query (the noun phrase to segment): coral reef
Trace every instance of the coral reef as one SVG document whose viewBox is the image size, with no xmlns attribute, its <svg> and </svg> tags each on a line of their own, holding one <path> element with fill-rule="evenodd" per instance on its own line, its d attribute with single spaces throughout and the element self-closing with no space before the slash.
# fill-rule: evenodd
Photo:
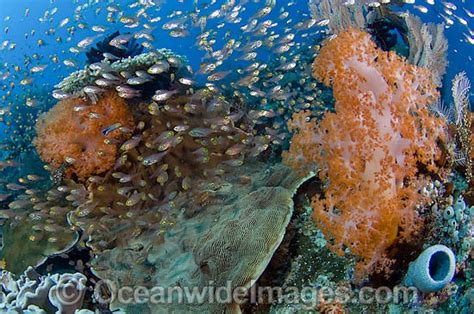
<svg viewBox="0 0 474 314">
<path fill-rule="evenodd" d="M 70 208 L 65 207 L 61 207 L 56 204 L 52 205 L 51 208 L 42 208 L 45 204 L 38 203 L 36 206 L 30 205 L 26 208 L 21 210 L 17 208 L 8 210 L 1 211 L 0 229 L 2 241 L 4 247 L 0 250 L 0 262 L 2 265 L 1 269 L 6 269 L 16 274 L 20 274 L 29 266 L 35 267 L 45 261 L 48 256 L 61 253 L 68 250 L 78 242 L 79 237 L 76 231 L 63 224 L 60 225 L 52 222 L 47 223 L 39 222 L 42 217 L 48 216 L 50 212 L 57 214 L 61 213 L 64 217 Z M 14 204 L 24 203 L 22 205 L 29 203 L 29 199 L 11 202 Z M 32 194 L 31 198 L 36 197 Z"/>
<path fill-rule="evenodd" d="M 51 313 L 72 314 L 82 306 L 86 287 L 86 277 L 80 273 L 68 274 L 70 273 L 41 276 L 30 267 L 15 281 L 15 275 L 6 271 L 0 272 L 0 283 L 1 287 L 0 296 L 0 310 L 9 313 Z"/>
<path fill-rule="evenodd" d="M 312 217 L 312 210 L 307 196 L 314 194 L 310 191 L 314 185 L 314 177 L 301 185 L 295 197 L 295 209 L 290 225 L 296 230 L 293 238 L 287 230 L 284 241 L 290 237 L 289 252 L 284 254 L 281 262 L 289 268 L 285 271 L 277 272 L 268 268 L 256 284 L 257 285 L 267 276 L 277 281 L 271 284 L 265 284 L 261 286 L 295 287 L 306 290 L 304 294 L 294 293 L 289 289 L 281 294 L 275 293 L 274 298 L 268 313 L 289 313 L 312 312 L 316 311 L 323 312 L 331 309 L 343 311 L 346 304 L 342 304 L 328 298 L 320 298 L 324 293 L 321 289 L 331 288 L 335 290 L 343 288 L 348 292 L 347 285 L 351 277 L 354 261 L 337 255 L 328 248 L 327 241 L 322 233 L 316 226 Z M 277 257 L 282 252 L 280 247 L 276 253 Z M 259 308 L 254 312 L 259 312 Z"/>
<path fill-rule="evenodd" d="M 104 60 L 109 53 L 114 57 L 118 59 L 124 59 L 129 57 L 133 57 L 142 53 L 144 48 L 144 47 L 139 45 L 134 38 L 133 38 L 125 44 L 122 44 L 120 48 L 110 45 L 109 42 L 121 34 L 118 30 L 105 38 L 101 41 L 96 44 L 96 47 L 91 47 L 86 53 L 87 59 L 87 63 L 90 64 Z"/>
<path fill-rule="evenodd" d="M 41 115 L 36 123 L 37 136 L 33 142 L 42 160 L 58 169 L 64 163 L 71 164 L 65 172 L 68 177 L 75 176 L 80 180 L 86 180 L 89 176 L 103 173 L 112 168 L 115 163 L 118 147 L 121 142 L 129 138 L 134 126 L 133 118 L 124 100 L 115 93 L 111 92 L 103 95 L 97 103 L 92 104 L 79 98 L 72 98 L 61 101 L 49 111 Z M 118 126 L 108 132 L 103 130 L 114 125 Z"/>
<path fill-rule="evenodd" d="M 61 82 L 55 86 L 58 89 L 52 93 L 58 92 L 67 96 L 76 95 L 86 95 L 91 93 L 84 92 L 85 88 L 95 85 L 99 79 L 105 80 L 107 86 L 101 86 L 101 89 L 116 89 L 121 94 L 127 94 L 127 90 L 132 95 L 126 98 L 134 97 L 138 98 L 141 96 L 140 89 L 136 92 L 130 91 L 137 87 L 126 84 L 129 78 L 135 77 L 137 72 L 146 74 L 149 69 L 154 65 L 163 63 L 164 60 L 169 64 L 169 68 L 165 68 L 162 72 L 154 74 L 152 81 L 158 84 L 148 88 L 153 91 L 157 89 L 165 89 L 169 88 L 173 78 L 178 79 L 188 72 L 185 66 L 188 61 L 183 57 L 175 54 L 167 49 L 160 49 L 158 50 L 144 53 L 131 58 L 122 59 L 111 63 L 105 60 L 99 63 L 88 65 L 83 69 L 72 73 Z"/>
<path fill-rule="evenodd" d="M 205 209 L 191 216 L 187 213 L 183 213 L 177 217 L 174 224 L 166 231 L 143 232 L 128 240 L 127 246 L 123 248 L 114 248 L 103 252 L 92 263 L 98 276 L 104 278 L 112 278 L 125 285 L 135 284 L 149 286 L 159 285 L 165 289 L 176 286 L 202 289 L 206 286 L 225 287 L 231 282 L 230 293 L 237 286 L 248 288 L 262 273 L 282 239 L 293 211 L 293 202 L 292 197 L 304 179 L 296 175 L 289 168 L 279 164 L 273 166 L 256 162 L 246 164 L 229 170 L 228 175 L 206 182 L 206 189 L 210 195 L 208 204 Z M 149 314 L 157 311 L 184 312 L 192 311 L 207 312 L 222 312 L 226 307 L 238 309 L 238 304 L 209 304 L 206 300 L 204 304 L 184 303 L 176 302 L 172 304 L 143 305 L 139 310 Z M 123 308 L 127 306 L 116 303 L 111 308 Z M 163 295 L 164 301 L 171 296 Z M 133 268 L 126 266 L 133 264 Z"/>
<path fill-rule="evenodd" d="M 351 253 L 361 258 L 356 267 L 356 279 L 360 281 L 373 272 L 388 272 L 392 262 L 385 257 L 386 249 L 398 242 L 409 242 L 424 224 L 414 206 L 423 206 L 425 201 L 418 191 L 426 182 L 423 173 L 442 174 L 436 162 L 442 155 L 437 143 L 446 139 L 443 121 L 430 113 L 429 107 L 438 96 L 428 70 L 410 65 L 393 52 L 383 53 L 372 41 L 369 34 L 351 28 L 325 44 L 314 63 L 314 76 L 333 88 L 335 100 L 335 113 L 328 112 L 319 123 L 314 120 L 308 121 L 304 112 L 296 114 L 289 125 L 295 133 L 289 151 L 283 155 L 285 162 L 302 171 L 317 170 L 324 187 L 324 193 L 311 199 L 315 221 L 332 243 L 331 247 L 340 254 L 344 254 L 343 246 L 347 246 Z"/>
<path fill-rule="evenodd" d="M 71 214 L 69 220 L 84 230 L 91 238 L 88 244 L 99 254 L 102 250 L 110 245 L 119 247 L 129 239 L 130 229 L 138 233 L 150 229 L 161 228 L 167 224 L 159 222 L 171 213 L 184 208 L 190 214 L 196 211 L 200 211 L 208 204 L 208 192 L 199 188 L 202 181 L 212 181 L 218 176 L 225 175 L 227 166 L 240 166 L 247 156 L 257 155 L 265 146 L 264 138 L 253 136 L 234 125 L 241 113 L 231 111 L 233 107 L 218 95 L 202 90 L 191 96 L 177 95 L 162 104 L 144 102 L 135 106 L 134 111 L 138 124 L 132 137 L 121 146 L 121 153 L 111 170 L 101 176 L 91 176 L 85 184 L 66 183 L 65 191 L 71 194 L 67 198 L 78 207 Z M 188 199 L 194 200 L 191 204 Z"/>
<path fill-rule="evenodd" d="M 90 156 L 79 150 L 74 156 L 75 139 L 67 128 L 58 129 L 59 125 L 65 125 L 73 129 L 75 124 L 53 115 L 54 111 L 65 112 L 56 106 L 38 124 L 38 138 L 35 142 L 41 153 L 49 153 L 47 161 L 57 168 L 63 160 L 71 164 L 66 169 L 67 177 L 42 196 L 39 192 L 32 195 L 20 195 L 23 202 L 14 204 L 13 214 L 21 212 L 26 219 L 34 219 L 34 226 L 54 223 L 67 229 L 82 230 L 88 239 L 87 244 L 99 256 L 108 248 L 124 249 L 129 247 L 128 241 L 138 234 L 159 231 L 163 232 L 173 225 L 176 214 L 183 210 L 190 216 L 201 211 L 210 203 L 211 192 L 202 185 L 226 174 L 227 169 L 241 166 L 247 158 L 254 158 L 267 149 L 269 140 L 264 136 L 255 135 L 246 130 L 252 130 L 242 119 L 243 113 L 219 94 L 206 89 L 195 91 L 190 87 L 177 82 L 165 100 L 124 100 L 111 90 L 98 95 L 96 103 L 78 98 L 69 98 L 57 104 L 70 110 L 81 109 L 70 113 L 69 119 L 74 116 L 83 117 L 86 122 L 94 123 L 91 128 L 86 128 L 88 140 L 107 147 L 107 154 L 98 155 L 104 159 L 94 165 Z M 127 119 L 121 123 L 124 127 L 110 127 L 120 121 L 119 117 L 112 119 L 96 109 L 112 102 L 116 104 L 128 103 L 128 111 L 120 110 Z M 52 143 L 55 138 L 64 139 L 61 144 L 66 147 L 61 150 L 51 149 L 41 142 L 43 136 Z M 54 132 L 48 130 L 48 120 L 56 128 Z M 124 131 L 130 139 L 122 143 Z M 173 76 L 174 69 L 170 68 L 166 75 Z M 132 114 L 137 125 L 130 125 Z M 34 216 L 30 215 L 33 209 L 39 211 Z M 103 133 L 104 129 L 109 131 L 106 138 Z M 107 117 L 107 124 L 101 123 Z"/>
<path fill-rule="evenodd" d="M 450 196 L 444 200 L 442 199 L 437 200 L 431 207 L 430 214 L 430 236 L 427 240 L 425 245 L 440 243 L 452 248 L 456 255 L 456 259 L 459 270 L 464 262 L 468 259 L 474 245 L 474 235 L 472 234 L 474 227 L 474 206 L 469 206 L 465 203 L 464 198 L 460 195 L 455 200 L 453 196 Z"/>
</svg>

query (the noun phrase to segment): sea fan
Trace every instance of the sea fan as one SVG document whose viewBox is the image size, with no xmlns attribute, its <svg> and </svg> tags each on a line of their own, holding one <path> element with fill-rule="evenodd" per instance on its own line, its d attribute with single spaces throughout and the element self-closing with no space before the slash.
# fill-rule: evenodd
<svg viewBox="0 0 474 314">
<path fill-rule="evenodd" d="M 120 59 L 131 57 L 141 54 L 143 51 L 144 47 L 138 44 L 134 38 L 133 38 L 124 45 L 125 49 L 120 49 L 109 44 L 112 39 L 120 35 L 120 31 L 116 31 L 108 36 L 103 40 L 97 43 L 95 48 L 91 47 L 89 51 L 86 52 L 87 60 L 88 64 L 99 62 L 105 58 L 103 53 L 109 53 Z"/>
</svg>

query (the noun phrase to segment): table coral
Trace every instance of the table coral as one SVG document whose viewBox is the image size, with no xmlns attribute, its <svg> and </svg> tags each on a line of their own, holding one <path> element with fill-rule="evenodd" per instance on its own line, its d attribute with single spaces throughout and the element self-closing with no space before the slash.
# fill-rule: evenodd
<svg viewBox="0 0 474 314">
<path fill-rule="evenodd" d="M 437 161 L 442 153 L 436 142 L 444 139 L 444 126 L 441 120 L 430 114 L 429 106 L 439 97 L 428 70 L 411 65 L 393 52 L 386 53 L 376 47 L 369 34 L 353 29 L 349 29 L 327 42 L 314 62 L 313 77 L 332 87 L 335 100 L 335 113 L 329 111 L 320 122 L 308 119 L 305 112 L 296 113 L 289 126 L 295 132 L 289 151 L 284 154 L 284 161 L 301 171 L 319 170 L 319 176 L 324 184 L 324 192 L 312 198 L 313 217 L 326 236 L 331 239 L 333 249 L 342 255 L 345 247 L 360 259 L 356 267 L 356 279 L 361 280 L 374 271 L 386 271 L 391 264 L 385 255 L 389 247 L 398 242 L 410 241 L 424 224 L 414 206 L 424 204 L 424 198 L 417 192 L 425 182 L 420 170 L 434 175 L 438 170 Z"/>
<path fill-rule="evenodd" d="M 82 181 L 91 175 L 103 173 L 113 167 L 116 159 L 118 144 L 113 145 L 107 144 L 103 140 L 120 142 L 127 139 L 128 135 L 119 129 L 113 130 L 107 134 L 103 134 L 103 129 L 117 123 L 123 127 L 134 128 L 133 118 L 124 100 L 112 92 L 103 95 L 95 105 L 79 98 L 72 98 L 61 101 L 48 112 L 40 116 L 36 124 L 37 136 L 33 143 L 43 161 L 57 168 L 65 162 L 72 164 L 66 172 L 67 177 L 75 176 Z"/>
<path fill-rule="evenodd" d="M 213 202 L 200 212 L 191 217 L 185 214 L 179 215 L 175 225 L 165 232 L 144 232 L 133 237 L 128 236 L 128 248 L 117 247 L 101 252 L 91 263 L 99 277 L 113 279 L 120 285 L 137 285 L 149 287 L 164 287 L 163 301 L 170 297 L 167 292 L 171 288 L 197 289 L 204 292 L 203 302 L 147 303 L 141 305 L 140 311 L 129 304 L 120 304 L 120 300 L 112 300 L 111 309 L 124 309 L 126 313 L 138 312 L 151 313 L 164 312 L 183 313 L 187 312 L 206 313 L 240 312 L 238 304 L 207 301 L 214 287 L 229 287 L 231 293 L 238 287 L 248 289 L 263 272 L 282 240 L 293 212 L 293 197 L 299 187 L 306 179 L 298 176 L 290 168 L 280 164 L 269 165 L 257 162 L 249 162 L 239 167 L 231 167 L 229 175 L 219 177 L 205 183 L 213 195 Z M 240 179 L 252 172 L 250 181 Z"/>
</svg>

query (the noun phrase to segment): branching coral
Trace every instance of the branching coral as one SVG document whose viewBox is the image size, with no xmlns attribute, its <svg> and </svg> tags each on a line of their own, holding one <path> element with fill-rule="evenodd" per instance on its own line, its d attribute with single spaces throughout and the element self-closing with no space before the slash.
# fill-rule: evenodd
<svg viewBox="0 0 474 314">
<path fill-rule="evenodd" d="M 469 94 L 471 86 L 470 82 L 465 72 L 461 72 L 456 75 L 452 82 L 452 95 L 454 103 L 452 106 L 445 106 L 443 102 L 439 102 L 433 107 L 433 111 L 442 118 L 451 126 L 451 133 L 452 140 L 447 143 L 446 149 L 448 153 L 449 161 L 455 166 L 459 166 L 464 169 L 465 176 L 468 182 L 472 182 L 473 159 L 474 153 L 472 148 L 474 143 L 473 122 L 473 115 L 470 110 Z"/>
<path fill-rule="evenodd" d="M 408 39 L 410 51 L 408 59 L 411 64 L 430 69 L 433 81 L 439 88 L 442 84 L 442 79 L 446 71 L 448 63 L 447 58 L 448 42 L 444 34 L 444 24 L 424 24 L 420 18 L 412 14 L 407 14 L 405 20 L 408 31 Z"/>
<path fill-rule="evenodd" d="M 79 98 L 66 99 L 60 102 L 48 112 L 40 116 L 36 124 L 37 136 L 33 142 L 43 161 L 57 168 L 66 162 L 71 164 L 65 174 L 70 177 L 74 175 L 83 180 L 92 175 L 102 173 L 112 168 L 116 159 L 118 144 L 129 136 L 118 128 L 112 130 L 107 134 L 103 134 L 104 129 L 118 123 L 123 128 L 134 128 L 133 119 L 125 101 L 114 93 L 110 92 L 105 95 L 95 104 L 91 104 Z M 103 140 L 107 140 L 116 144 L 106 144 Z"/>
<path fill-rule="evenodd" d="M 367 23 L 367 9 L 366 5 L 368 1 L 358 1 L 351 5 L 344 5 L 344 0 L 310 0 L 308 3 L 312 18 L 319 22 L 324 20 L 328 20 L 328 25 L 329 33 L 336 34 L 350 27 L 360 28 L 363 29 Z"/>
<path fill-rule="evenodd" d="M 356 271 L 356 279 L 362 279 L 377 268 L 383 268 L 391 263 L 385 258 L 386 249 L 398 241 L 409 241 L 422 225 L 422 221 L 415 209 L 415 205 L 424 203 L 417 191 L 424 181 L 420 172 L 420 167 L 426 172 L 437 172 L 436 160 L 442 155 L 436 143 L 444 137 L 443 121 L 430 114 L 429 106 L 438 96 L 429 71 L 409 64 L 393 52 L 384 52 L 378 48 L 367 33 L 352 28 L 326 43 L 314 63 L 314 77 L 332 87 L 335 99 L 335 113 L 326 113 L 322 121 L 318 122 L 306 118 L 306 112 L 296 113 L 289 126 L 295 132 L 289 152 L 284 154 L 284 160 L 298 169 L 306 171 L 319 169 L 319 178 L 324 182 L 324 193 L 313 198 L 314 219 L 327 237 L 333 239 L 332 249 L 343 255 L 345 246 L 360 259 Z"/>
<path fill-rule="evenodd" d="M 161 49 L 150 52 L 141 54 L 131 58 L 121 59 L 111 63 L 104 61 L 94 64 L 85 66 L 85 68 L 72 73 L 57 85 L 55 87 L 59 93 L 77 96 L 83 94 L 85 87 L 96 85 L 98 87 L 109 89 L 115 89 L 119 92 L 124 89 L 136 88 L 140 87 L 135 85 L 131 86 L 126 83 L 128 79 L 138 72 L 145 72 L 152 66 L 165 61 L 170 65 L 168 70 L 158 74 L 151 80 L 159 85 L 148 86 L 153 92 L 153 88 L 158 89 L 169 88 L 171 78 L 169 77 L 174 76 L 176 80 L 188 72 L 185 67 L 186 61 L 185 57 L 175 54 L 167 49 Z M 97 80 L 107 77 L 109 82 L 108 86 L 97 85 Z M 141 96 L 139 89 L 134 97 Z"/>
<path fill-rule="evenodd" d="M 466 177 L 468 182 L 472 182 L 473 157 L 474 151 L 473 153 L 474 136 L 472 130 L 472 114 L 469 110 L 469 97 L 468 97 L 471 86 L 465 72 L 458 73 L 453 80 L 452 92 L 454 101 L 455 123 L 457 131 L 457 139 L 459 143 L 459 155 L 454 157 L 459 160 L 460 164 L 464 165 Z"/>
</svg>

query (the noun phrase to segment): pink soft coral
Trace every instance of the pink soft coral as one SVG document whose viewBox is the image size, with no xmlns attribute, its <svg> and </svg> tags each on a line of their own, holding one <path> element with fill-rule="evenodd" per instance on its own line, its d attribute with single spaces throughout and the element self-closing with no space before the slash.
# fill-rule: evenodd
<svg viewBox="0 0 474 314">
<path fill-rule="evenodd" d="M 435 161 L 440 157 L 437 141 L 443 137 L 444 131 L 441 121 L 430 114 L 428 106 L 439 96 L 431 80 L 429 71 L 409 64 L 393 52 L 385 52 L 376 47 L 369 34 L 358 30 L 351 29 L 341 33 L 333 40 L 327 42 L 314 62 L 314 77 L 332 87 L 335 99 L 335 113 L 326 113 L 322 121 L 309 121 L 304 112 L 296 113 L 289 125 L 295 132 L 289 152 L 284 154 L 285 161 L 299 170 L 319 170 L 320 179 L 327 185 L 323 194 L 315 196 L 312 201 L 313 217 L 326 236 L 333 239 L 333 250 L 343 255 L 343 248 L 348 247 L 353 254 L 359 257 L 356 272 L 357 279 L 363 279 L 377 267 L 382 268 L 389 264 L 384 258 L 387 249 L 397 241 L 409 241 L 422 225 L 422 221 L 414 207 L 424 201 L 417 191 L 424 181 L 419 174 L 420 165 L 429 171 L 436 171 Z"/>
<path fill-rule="evenodd" d="M 103 173 L 113 167 L 116 159 L 118 143 L 129 136 L 117 129 L 105 135 L 101 133 L 103 129 L 117 123 L 124 127 L 133 128 L 134 124 L 132 116 L 124 100 L 113 92 L 105 93 L 94 105 L 79 98 L 66 99 L 58 103 L 48 112 L 41 115 L 38 120 L 36 126 L 37 136 L 33 142 L 42 160 L 57 168 L 66 161 L 67 156 L 73 161 L 66 174 L 69 178 L 73 175 L 83 181 L 92 175 Z M 104 143 L 106 139 L 111 140 L 110 144 Z"/>
</svg>

